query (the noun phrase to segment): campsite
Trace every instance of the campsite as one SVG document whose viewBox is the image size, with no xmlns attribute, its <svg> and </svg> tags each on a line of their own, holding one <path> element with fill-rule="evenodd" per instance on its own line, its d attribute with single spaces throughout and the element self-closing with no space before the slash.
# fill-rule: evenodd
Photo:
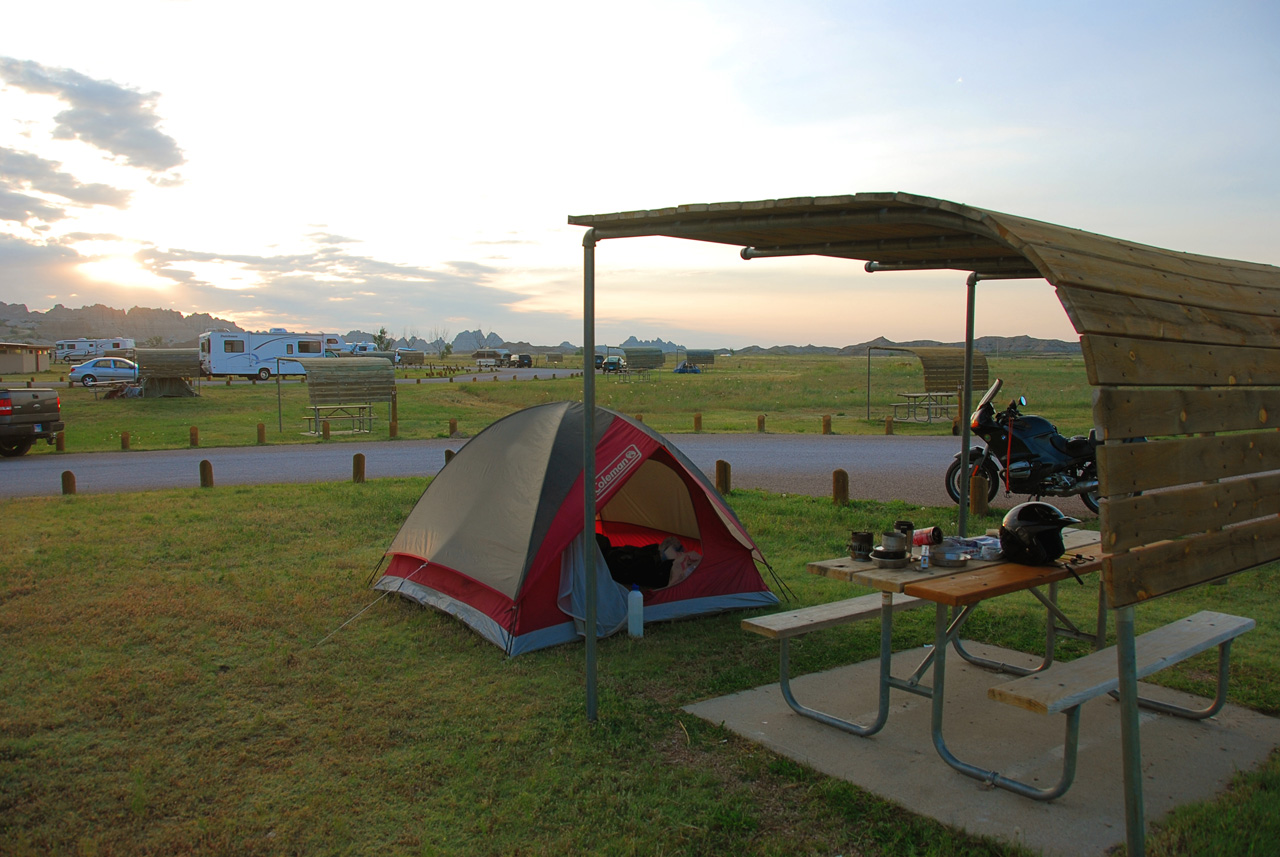
<svg viewBox="0 0 1280 857">
<path fill-rule="evenodd" d="M 8 529 L 25 534 L 5 563 L 0 619 L 7 658 L 0 697 L 3 780 L 0 836 L 11 854 L 276 853 L 1017 855 L 1026 852 L 947 828 L 766 750 L 680 710 L 688 703 L 777 681 L 777 648 L 740 630 L 741 611 L 653 624 L 638 641 L 619 634 L 600 641 L 600 719 L 588 724 L 582 703 L 583 646 L 560 644 L 511 658 L 455 617 L 371 590 L 380 560 L 427 487 L 427 479 L 390 479 L 303 487 L 234 487 L 12 501 L 3 506 Z M 600 387 L 620 413 L 643 413 L 646 426 L 679 433 L 694 410 L 725 414 L 720 430 L 754 430 L 760 392 L 775 384 L 769 430 L 816 430 L 819 415 L 842 409 L 851 432 L 862 400 L 857 362 L 765 360 L 758 371 L 664 378 L 649 401 L 641 384 Z M 848 589 L 804 572 L 807 560 L 841 554 L 851 529 L 878 529 L 907 515 L 919 526 L 953 527 L 955 511 L 859 501 L 838 508 L 828 499 L 735 490 L 725 499 L 801 607 L 844 597 Z M 1275 677 L 1276 575 L 1252 573 L 1161 600 L 1142 620 L 1156 624 L 1195 609 L 1231 609 L 1259 620 L 1233 653 L 1231 701 L 1272 715 L 1280 710 L 1280 682 Z M 1275 759 L 1214 802 L 1188 808 L 1148 842 L 1148 853 L 1243 853 L 1254 833 L 1280 840 L 1274 794 L 1280 764 Z M 522 384 L 409 385 L 401 414 L 421 406 L 434 432 L 455 412 L 471 434 L 541 397 L 568 392 L 541 381 Z M 1066 430 L 1087 421 L 1088 390 L 1068 380 L 1081 362 L 1007 359 L 1009 368 L 1029 363 L 1019 387 Z M 793 649 L 793 669 L 801 675 L 876 655 L 875 629 L 860 625 L 828 630 Z M 1030 651 L 1044 630 L 1010 599 L 973 622 L 968 633 L 986 642 Z M 72 406 L 148 407 L 156 447 L 185 437 L 191 408 L 216 392 L 207 386 L 201 398 L 158 403 L 77 401 Z M 1159 683 L 1210 695 L 1212 663 L 1201 658 L 1160 673 Z M 252 414 L 274 417 L 274 389 L 260 385 L 216 390 L 250 400 Z M 924 612 L 902 616 L 902 648 L 931 640 L 931 621 Z M 903 373 L 914 371 L 905 359 L 879 358 Z M 102 449 L 119 449 L 102 423 Z M 831 408 L 832 389 L 842 391 L 842 408 Z M 1081 654 L 1084 644 L 1065 643 L 1064 653 Z M 517 406 L 500 398 L 536 397 Z M 769 378 L 795 372 L 785 385 Z M 1063 600 L 1085 598 L 1068 587 Z M 997 525 L 998 513 L 975 524 Z"/>
</svg>

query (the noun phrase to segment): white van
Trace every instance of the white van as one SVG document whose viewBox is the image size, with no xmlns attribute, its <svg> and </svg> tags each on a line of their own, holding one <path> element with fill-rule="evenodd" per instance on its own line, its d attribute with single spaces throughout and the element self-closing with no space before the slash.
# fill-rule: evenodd
<svg viewBox="0 0 1280 857">
<path fill-rule="evenodd" d="M 297 358 L 322 358 L 344 349 L 346 344 L 341 335 L 322 333 L 292 333 L 274 329 L 270 332 L 244 332 L 212 331 L 201 334 L 199 342 L 201 366 L 204 374 L 210 377 L 237 376 L 267 380 L 273 375 L 307 375 Z"/>
</svg>

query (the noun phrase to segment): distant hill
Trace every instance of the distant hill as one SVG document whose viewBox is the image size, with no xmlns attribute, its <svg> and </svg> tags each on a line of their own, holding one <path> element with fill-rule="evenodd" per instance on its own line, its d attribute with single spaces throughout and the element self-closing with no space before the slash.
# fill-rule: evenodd
<svg viewBox="0 0 1280 857">
<path fill-rule="evenodd" d="M 30 311 L 25 305 L 0 302 L 0 341 L 50 345 L 61 339 L 121 337 L 132 338 L 141 346 L 145 343 L 167 347 L 196 347 L 200 334 L 210 330 L 225 329 L 235 331 L 242 329 L 233 322 L 201 313 L 186 315 L 174 310 L 134 307 L 127 311 L 111 308 L 100 304 L 74 309 L 58 304 L 46 312 Z"/>
<path fill-rule="evenodd" d="M 918 340 L 895 342 L 884 337 L 879 337 L 873 340 L 840 348 L 810 345 L 803 346 L 787 345 L 767 347 L 751 346 L 733 351 L 739 355 L 762 354 L 787 355 L 808 354 L 812 355 L 835 354 L 845 356 L 866 355 L 869 348 L 900 348 L 950 346 L 964 348 L 964 342 L 943 342 L 935 340 Z M 1082 351 L 1079 343 L 1057 340 L 1036 339 L 1025 335 L 1010 337 L 989 336 L 976 338 L 973 343 L 976 350 L 989 356 L 997 356 L 1003 354 L 1078 354 Z"/>
</svg>

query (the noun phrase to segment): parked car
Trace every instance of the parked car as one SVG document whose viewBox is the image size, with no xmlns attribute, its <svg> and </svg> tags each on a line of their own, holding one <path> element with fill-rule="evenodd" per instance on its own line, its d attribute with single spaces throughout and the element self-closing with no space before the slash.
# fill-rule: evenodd
<svg viewBox="0 0 1280 857">
<path fill-rule="evenodd" d="M 602 365 L 602 370 L 607 373 L 612 372 L 620 372 L 626 370 L 627 366 L 625 358 L 617 355 L 613 355 L 605 358 Z"/>
<path fill-rule="evenodd" d="M 515 358 L 514 365 L 518 368 L 531 368 L 533 365 L 533 358 L 531 354 L 520 354 Z"/>
<path fill-rule="evenodd" d="M 18 457 L 27 453 L 37 439 L 44 439 L 50 444 L 54 443 L 57 433 L 65 430 L 60 415 L 60 396 L 51 388 L 13 388 L 0 390 L 0 457 Z"/>
<path fill-rule="evenodd" d="M 139 366 L 129 359 L 103 357 L 87 361 L 78 365 L 69 372 L 68 377 L 71 382 L 79 382 L 88 387 L 100 382 L 117 381 L 137 381 L 139 377 Z"/>
</svg>

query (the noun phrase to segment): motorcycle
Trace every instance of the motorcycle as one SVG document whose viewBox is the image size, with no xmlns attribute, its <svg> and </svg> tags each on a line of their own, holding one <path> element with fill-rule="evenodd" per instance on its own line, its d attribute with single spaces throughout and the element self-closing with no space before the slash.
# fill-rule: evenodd
<svg viewBox="0 0 1280 857">
<path fill-rule="evenodd" d="M 1030 495 L 1033 499 L 1079 495 L 1089 511 L 1098 512 L 1098 482 L 1096 464 L 1096 450 L 1100 443 L 1094 430 L 1087 436 L 1063 437 L 1049 421 L 1039 416 L 1022 414 L 1018 409 L 1027 405 L 1025 396 L 1012 400 L 1004 410 L 997 413 L 992 403 L 1002 385 L 1002 380 L 997 378 L 978 404 L 971 417 L 971 428 L 987 445 L 971 447 L 967 468 L 958 452 L 945 477 L 948 494 L 956 503 L 960 501 L 960 479 L 982 472 L 988 484 L 988 501 L 993 500 L 1002 484 L 1007 493 Z"/>
</svg>

